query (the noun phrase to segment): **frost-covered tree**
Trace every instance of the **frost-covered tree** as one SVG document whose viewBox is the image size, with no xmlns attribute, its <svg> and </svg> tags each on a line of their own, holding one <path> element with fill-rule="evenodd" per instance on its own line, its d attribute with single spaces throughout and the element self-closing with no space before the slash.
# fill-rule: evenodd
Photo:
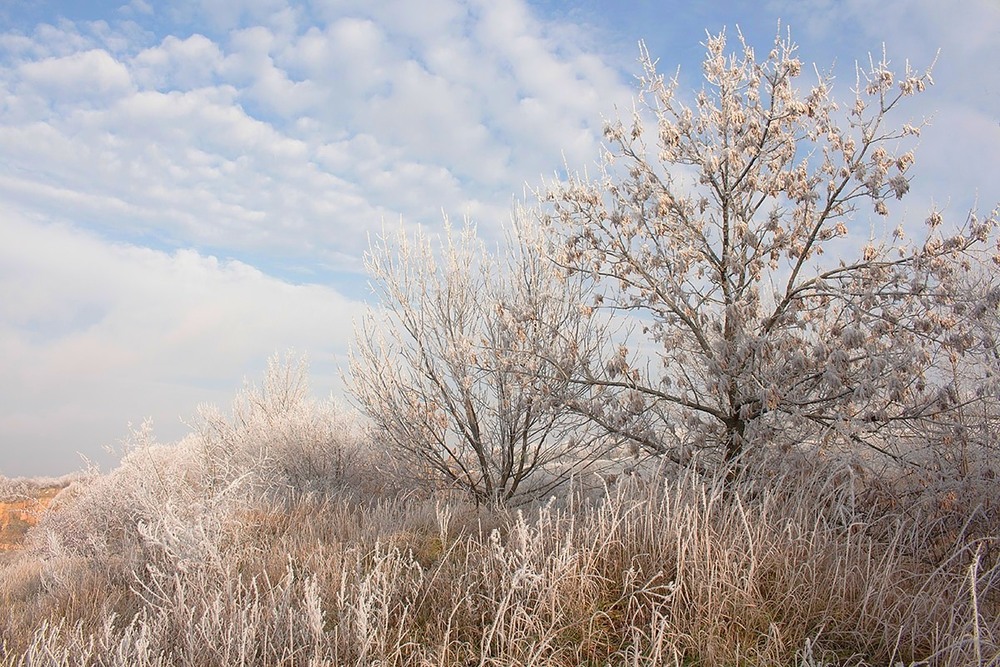
<svg viewBox="0 0 1000 667">
<path fill-rule="evenodd" d="M 557 274 L 539 251 L 539 238 L 524 224 L 513 231 L 502 254 L 489 254 L 470 223 L 458 232 L 447 225 L 439 244 L 420 231 L 411 238 L 403 231 L 374 243 L 365 260 L 381 308 L 371 311 L 357 332 L 349 360 L 349 388 L 363 411 L 370 417 L 383 441 L 413 464 L 416 474 L 468 491 L 479 501 L 494 503 L 547 492 L 600 454 L 589 421 L 563 407 L 589 393 L 589 388 L 573 383 L 570 377 L 576 359 L 584 358 L 597 330 L 579 280 Z"/>
<path fill-rule="evenodd" d="M 914 156 L 909 147 L 921 127 L 890 122 L 908 99 L 932 83 L 929 71 L 893 73 L 885 57 L 858 68 L 853 98 L 846 108 L 835 103 L 830 75 L 805 76 L 793 42 L 780 34 L 763 60 L 739 34 L 739 50 L 729 53 L 725 33 L 708 37 L 703 86 L 689 105 L 677 92 L 679 80 L 663 78 L 643 48 L 641 92 L 633 117 L 606 124 L 607 155 L 598 178 L 570 177 L 541 191 L 555 261 L 570 274 L 589 278 L 597 305 L 630 314 L 637 335 L 600 365 L 581 365 L 576 380 L 596 389 L 586 409 L 601 423 L 661 453 L 670 454 L 680 442 L 703 447 L 731 463 L 763 443 L 838 443 L 891 453 L 901 430 L 940 419 L 963 402 L 946 370 L 949 360 L 988 351 L 991 341 L 976 333 L 985 315 L 995 312 L 1000 294 L 992 283 L 970 293 L 968 275 L 989 276 L 996 249 L 993 244 L 996 212 L 982 220 L 974 214 L 948 234 L 940 211 L 931 211 L 924 240 L 908 242 L 900 226 L 893 233 L 871 232 L 884 226 L 890 203 L 908 193 Z"/>
</svg>

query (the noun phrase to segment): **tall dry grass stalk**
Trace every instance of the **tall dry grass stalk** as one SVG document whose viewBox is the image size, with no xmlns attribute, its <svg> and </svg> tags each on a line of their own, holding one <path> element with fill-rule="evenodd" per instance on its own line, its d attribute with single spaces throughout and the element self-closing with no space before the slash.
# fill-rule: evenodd
<svg viewBox="0 0 1000 667">
<path fill-rule="evenodd" d="M 515 511 L 489 512 L 461 502 L 402 497 L 360 500 L 353 494 L 303 495 L 283 505 L 259 503 L 180 530 L 174 518 L 125 534 L 116 548 L 87 555 L 28 553 L 1 571 L 0 606 L 10 610 L 0 626 L 0 665 L 616 665 L 769 665 L 898 664 L 984 665 L 1000 663 L 1000 611 L 996 591 L 1000 573 L 994 544 L 971 536 L 936 564 L 914 552 L 920 527 L 904 514 L 873 513 L 849 476 L 800 471 L 794 476 L 730 486 L 692 474 L 629 480 L 596 502 L 570 494 Z"/>
</svg>

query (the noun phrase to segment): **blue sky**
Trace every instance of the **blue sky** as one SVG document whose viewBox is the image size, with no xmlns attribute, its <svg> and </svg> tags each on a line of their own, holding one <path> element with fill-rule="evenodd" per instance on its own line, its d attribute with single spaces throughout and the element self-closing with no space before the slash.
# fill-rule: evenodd
<svg viewBox="0 0 1000 667">
<path fill-rule="evenodd" d="M 338 372 L 367 294 L 360 256 L 384 222 L 441 226 L 442 214 L 473 217 L 487 236 L 495 234 L 525 191 L 564 168 L 591 168 L 597 160 L 602 119 L 630 107 L 640 38 L 669 73 L 679 66 L 684 89 L 697 89 L 704 31 L 739 25 L 750 42 L 766 53 L 780 18 L 800 45 L 802 58 L 838 75 L 836 95 L 848 99 L 855 63 L 885 45 L 891 58 L 923 69 L 941 49 L 931 92 L 913 101 L 898 122 L 931 118 L 918 147 L 913 190 L 892 215 L 913 224 L 934 202 L 957 220 L 975 200 L 988 210 L 1000 199 L 1000 70 L 994 39 L 1000 32 L 1000 4 L 992 0 L 945 3 L 934 0 L 772 0 L 760 2 L 446 0 L 396 1 L 184 0 L 172 3 L 62 0 L 0 0 L 0 369 L 0 475 L 61 474 L 81 467 L 81 454 L 107 467 L 112 459 L 103 449 L 125 437 L 128 425 L 150 417 L 161 441 L 183 436 L 199 402 L 227 404 L 244 378 L 258 378 L 269 355 L 293 348 L 310 356 L 316 393 L 341 392 Z"/>
</svg>

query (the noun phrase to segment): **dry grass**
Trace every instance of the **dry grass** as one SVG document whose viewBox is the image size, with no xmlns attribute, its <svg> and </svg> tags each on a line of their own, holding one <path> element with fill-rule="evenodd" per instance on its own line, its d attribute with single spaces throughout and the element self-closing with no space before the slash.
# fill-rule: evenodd
<svg viewBox="0 0 1000 667">
<path fill-rule="evenodd" d="M 5 646 L 0 665 L 115 665 L 644 665 L 677 664 L 727 665 L 856 664 L 1000 664 L 997 560 L 987 552 L 991 541 L 969 534 L 936 564 L 917 554 L 919 528 L 904 514 L 874 516 L 850 481 L 812 473 L 769 483 L 744 484 L 735 490 L 692 475 L 627 483 L 601 502 L 585 503 L 570 496 L 518 511 L 488 512 L 460 502 L 401 497 L 361 501 L 353 494 L 304 495 L 282 504 L 249 506 L 184 539 L 215 542 L 196 546 L 148 527 L 121 543 L 117 559 L 65 554 L 40 562 L 26 554 L 3 569 L 0 604 L 11 611 L 0 631 Z"/>
</svg>

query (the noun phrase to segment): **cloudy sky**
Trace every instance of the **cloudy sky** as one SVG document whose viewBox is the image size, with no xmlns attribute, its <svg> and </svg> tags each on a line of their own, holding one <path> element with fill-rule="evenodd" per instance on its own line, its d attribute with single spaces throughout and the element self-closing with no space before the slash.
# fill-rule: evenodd
<svg viewBox="0 0 1000 667">
<path fill-rule="evenodd" d="M 737 26 L 765 54 L 779 21 L 791 27 L 803 59 L 838 74 L 837 94 L 849 98 L 855 63 L 885 45 L 891 59 L 925 68 L 940 48 L 933 90 L 908 107 L 901 122 L 931 117 L 920 143 L 912 195 L 893 214 L 916 219 L 932 201 L 958 219 L 975 201 L 988 210 L 1000 199 L 1000 63 L 994 38 L 1000 33 L 1000 4 L 995 0 L 772 0 L 764 2 L 485 0 L 176 0 L 0 0 L 0 475 L 57 475 L 80 468 L 83 455 L 106 467 L 114 460 L 105 452 L 148 416 L 162 442 L 182 436 L 199 403 L 227 404 L 244 379 L 260 377 L 268 356 L 293 348 L 310 356 L 315 393 L 341 392 L 338 369 L 368 295 L 360 260 L 371 235 L 400 221 L 439 228 L 443 216 L 471 216 L 487 235 L 499 229 L 525 191 L 563 169 L 596 164 L 602 119 L 630 106 L 640 38 L 669 73 L 679 66 L 684 88 L 697 89 L 704 32 Z"/>
</svg>

